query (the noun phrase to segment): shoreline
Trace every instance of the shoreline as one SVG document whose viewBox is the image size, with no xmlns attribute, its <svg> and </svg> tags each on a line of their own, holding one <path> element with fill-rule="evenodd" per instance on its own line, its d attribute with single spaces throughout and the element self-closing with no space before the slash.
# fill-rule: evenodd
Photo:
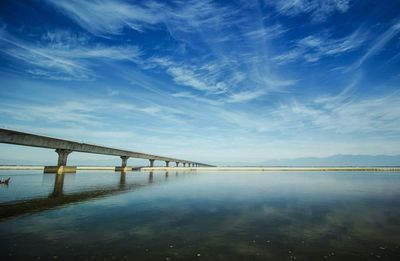
<svg viewBox="0 0 400 261">
<path fill-rule="evenodd" d="M 400 172 L 400 167 L 371 167 L 367 166 L 363 167 L 344 166 L 332 167 L 317 166 L 319 167 L 127 167 L 128 171 L 172 171 L 216 171 L 260 171 L 264 172 L 277 171 L 361 171 L 396 172 Z M 44 170 L 44 166 L 0 166 L 0 170 Z M 115 171 L 116 167 L 112 166 L 76 166 L 77 170 L 111 171 Z"/>
</svg>

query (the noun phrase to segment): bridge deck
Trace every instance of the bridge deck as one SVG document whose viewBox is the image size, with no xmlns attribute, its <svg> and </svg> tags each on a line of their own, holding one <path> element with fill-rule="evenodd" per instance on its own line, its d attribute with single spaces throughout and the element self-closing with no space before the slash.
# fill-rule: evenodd
<svg viewBox="0 0 400 261">
<path fill-rule="evenodd" d="M 184 163 L 197 163 L 193 161 L 173 158 L 149 154 L 125 150 L 118 149 L 102 146 L 72 141 L 27 133 L 12 130 L 4 129 L 0 128 L 0 142 L 3 143 L 28 146 L 45 148 L 52 149 L 63 149 L 79 152 L 108 155 L 121 156 L 125 156 L 135 158 L 147 159 Z M 205 164 L 198 163 L 200 165 L 207 165 Z"/>
</svg>

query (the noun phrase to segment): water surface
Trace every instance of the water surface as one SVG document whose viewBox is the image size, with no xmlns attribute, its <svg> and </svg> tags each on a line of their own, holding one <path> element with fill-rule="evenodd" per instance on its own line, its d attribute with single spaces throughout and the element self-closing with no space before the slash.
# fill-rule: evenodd
<svg viewBox="0 0 400 261">
<path fill-rule="evenodd" d="M 75 174 L 55 175 L 32 171 L 3 172 L 0 177 L 11 177 L 10 186 L 0 186 L 0 257 L 8 260 L 19 259 L 104 260 L 327 260 L 400 260 L 400 174 L 380 172 L 219 172 L 214 173 L 196 172 L 177 173 L 173 172 L 130 172 L 125 174 L 110 172 L 79 172 Z"/>
</svg>

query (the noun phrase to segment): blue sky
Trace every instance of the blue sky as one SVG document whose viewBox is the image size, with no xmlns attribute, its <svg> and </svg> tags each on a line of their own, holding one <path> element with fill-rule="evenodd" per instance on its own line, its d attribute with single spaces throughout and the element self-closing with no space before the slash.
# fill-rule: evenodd
<svg viewBox="0 0 400 261">
<path fill-rule="evenodd" d="M 200 0 L 192 1 L 143 1 L 113 0 L 106 1 L 56 0 L 37 0 L 15 1 L 2 0 L 0 6 L 0 124 L 4 127 L 69 139 L 205 162 L 224 164 L 233 164 L 240 161 L 251 164 L 277 158 L 322 157 L 338 154 L 400 154 L 400 21 L 400 1 L 307 0 L 223 1 Z M 53 160 L 55 153 L 39 149 L 0 145 L 1 158 L 12 159 L 25 155 L 34 159 Z M 82 160 L 105 159 L 95 155 L 79 155 Z"/>
</svg>

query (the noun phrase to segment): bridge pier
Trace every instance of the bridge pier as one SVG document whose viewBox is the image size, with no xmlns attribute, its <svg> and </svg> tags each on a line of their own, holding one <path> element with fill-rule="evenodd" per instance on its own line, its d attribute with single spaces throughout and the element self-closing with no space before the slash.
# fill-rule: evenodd
<svg viewBox="0 0 400 261">
<path fill-rule="evenodd" d="M 170 167 L 169 166 L 170 161 L 165 161 L 166 165 L 166 167 Z"/>
<path fill-rule="evenodd" d="M 183 163 L 184 168 L 186 165 L 186 163 Z"/>
<path fill-rule="evenodd" d="M 117 166 L 115 167 L 115 171 L 120 171 L 125 172 L 133 169 L 131 167 L 127 167 L 127 162 L 130 157 L 128 156 L 120 156 L 120 157 L 122 161 L 121 166 Z"/>
<path fill-rule="evenodd" d="M 73 150 L 63 149 L 56 149 L 55 151 L 58 155 L 58 162 L 57 166 L 45 166 L 44 171 L 44 173 L 55 173 L 59 174 L 66 173 L 76 173 L 76 166 L 67 166 L 67 162 L 68 156 L 72 151 Z"/>
<path fill-rule="evenodd" d="M 154 159 L 149 159 L 150 165 L 150 167 L 154 167 Z"/>
<path fill-rule="evenodd" d="M 176 167 L 180 166 L 179 165 L 179 162 L 176 162 Z"/>
</svg>

